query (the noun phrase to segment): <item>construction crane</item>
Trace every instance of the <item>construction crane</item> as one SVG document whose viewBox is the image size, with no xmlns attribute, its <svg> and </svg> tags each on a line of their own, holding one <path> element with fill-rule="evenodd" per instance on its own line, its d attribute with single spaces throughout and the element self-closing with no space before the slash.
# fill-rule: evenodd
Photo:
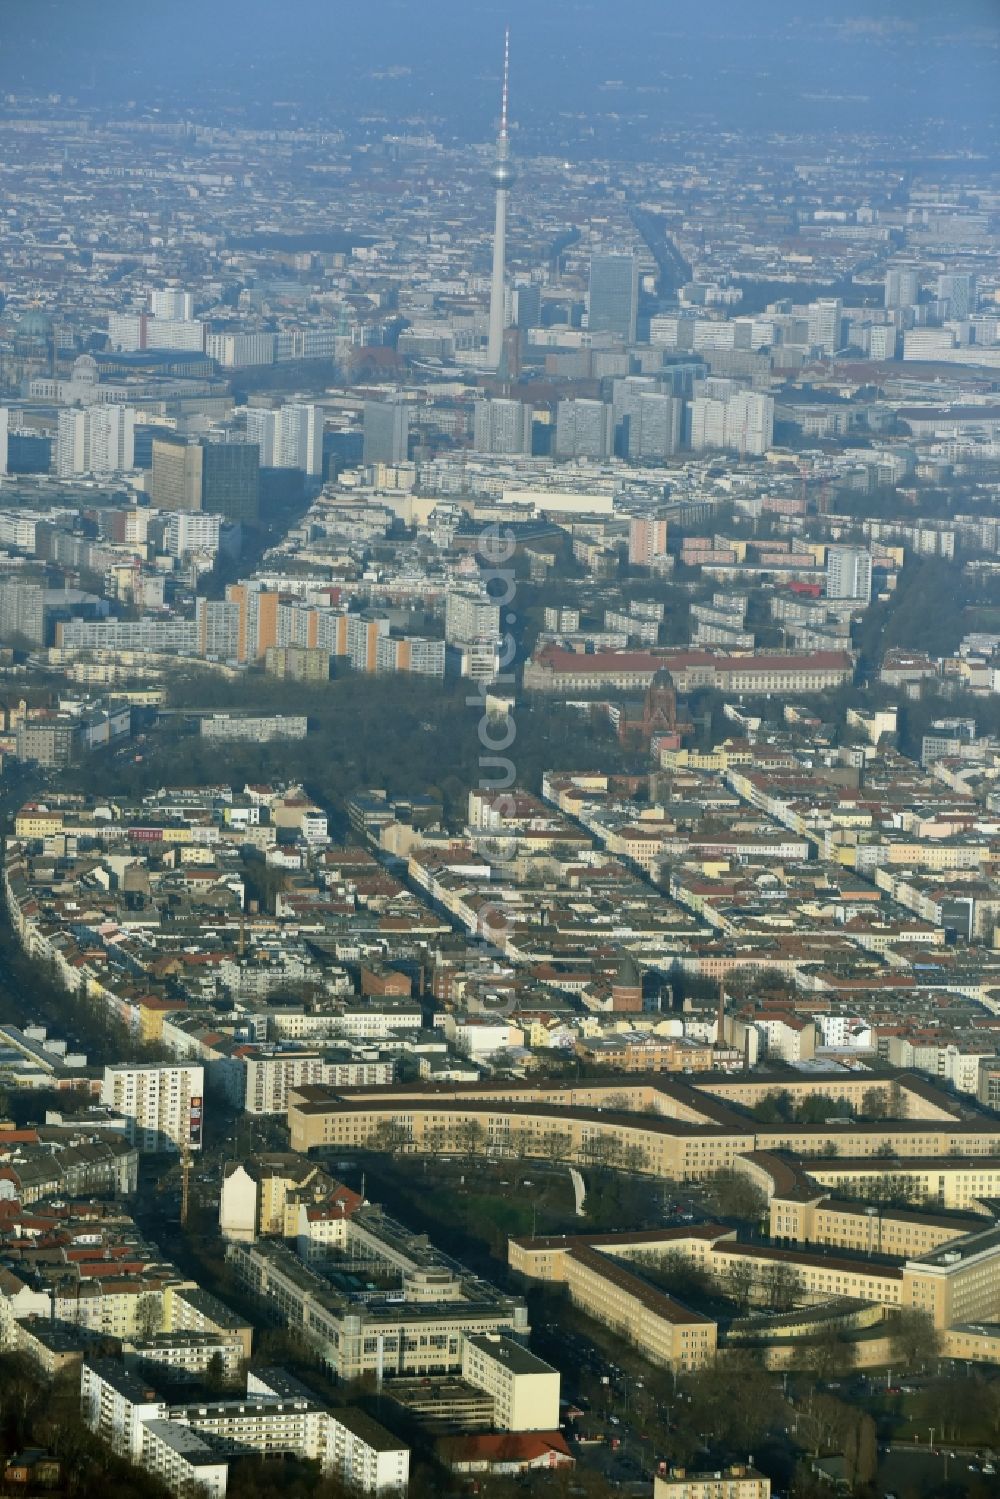
<svg viewBox="0 0 1000 1499">
<path fill-rule="evenodd" d="M 185 1139 L 181 1149 L 181 1184 L 180 1223 L 182 1227 L 186 1227 L 188 1218 L 189 1202 L 190 1179 L 192 1160 L 189 1142 Z"/>
</svg>

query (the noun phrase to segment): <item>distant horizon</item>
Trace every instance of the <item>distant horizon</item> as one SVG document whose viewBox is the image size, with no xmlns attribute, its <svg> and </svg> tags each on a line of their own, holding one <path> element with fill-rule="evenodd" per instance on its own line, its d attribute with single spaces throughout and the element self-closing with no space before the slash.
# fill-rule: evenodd
<svg viewBox="0 0 1000 1499">
<path fill-rule="evenodd" d="M 408 0 L 374 0 L 361 10 L 317 0 L 287 0 L 277 28 L 272 0 L 214 0 L 210 7 L 177 0 L 166 13 L 150 0 L 38 0 L 28 9 L 9 7 L 0 41 L 0 91 L 74 96 L 86 107 L 161 109 L 197 116 L 348 124 L 365 118 L 429 123 L 445 140 L 488 141 L 496 121 L 503 27 L 512 25 L 512 120 L 515 139 L 538 151 L 557 120 L 559 139 L 592 140 L 594 124 L 608 121 L 613 137 L 626 125 L 634 155 L 645 130 L 710 124 L 763 132 L 916 132 L 944 151 L 995 147 L 1000 129 L 1000 14 L 992 0 L 956 0 L 945 15 L 929 0 L 883 0 L 854 6 L 850 15 L 803 17 L 793 0 L 765 0 L 750 12 L 735 0 L 709 0 L 694 10 L 673 0 L 627 0 L 614 7 L 557 0 L 482 0 L 475 7 L 444 0 L 417 7 Z"/>
</svg>

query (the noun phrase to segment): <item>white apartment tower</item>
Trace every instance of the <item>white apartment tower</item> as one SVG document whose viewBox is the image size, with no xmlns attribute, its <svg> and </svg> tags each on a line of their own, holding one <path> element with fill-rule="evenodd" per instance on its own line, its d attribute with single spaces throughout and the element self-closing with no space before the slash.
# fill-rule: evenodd
<svg viewBox="0 0 1000 1499">
<path fill-rule="evenodd" d="M 866 603 L 870 602 L 872 591 L 872 557 L 870 552 L 864 548 L 831 546 L 827 551 L 826 572 L 826 596 L 835 599 L 856 599 Z"/>
<path fill-rule="evenodd" d="M 246 415 L 247 439 L 260 445 L 260 467 L 300 469 L 312 477 L 322 474 L 323 415 L 320 407 L 309 403 L 289 403 L 275 410 L 261 407 L 248 407 Z"/>
<path fill-rule="evenodd" d="M 691 446 L 694 451 L 726 446 L 726 423 L 727 401 L 706 396 L 698 396 L 691 403 Z"/>
<path fill-rule="evenodd" d="M 808 340 L 810 345 L 818 347 L 824 356 L 832 357 L 841 346 L 841 330 L 843 315 L 843 303 L 841 298 L 821 298 L 808 306 Z"/>
<path fill-rule="evenodd" d="M 101 1102 L 124 1116 L 127 1121 L 129 1138 L 143 1153 L 201 1149 L 204 1101 L 204 1068 L 199 1064 L 125 1064 L 106 1066 L 101 1091 Z"/>
<path fill-rule="evenodd" d="M 470 643 L 481 640 L 496 641 L 500 634 L 500 606 L 484 593 L 470 589 L 450 589 L 446 596 L 445 639 L 450 644 Z"/>
<path fill-rule="evenodd" d="M 89 473 L 104 475 L 126 472 L 134 468 L 134 433 L 136 414 L 133 408 L 110 404 L 103 404 L 79 408 L 67 408 L 59 412 L 56 445 L 56 471 L 60 478 Z"/>
<path fill-rule="evenodd" d="M 731 398 L 726 408 L 725 419 L 725 446 L 736 449 L 743 456 L 763 456 L 773 445 L 774 410 L 775 405 L 773 397 L 752 391 L 738 391 Z"/>
<path fill-rule="evenodd" d="M 481 453 L 514 455 L 531 453 L 532 438 L 532 409 L 517 400 L 496 398 L 477 402 L 474 411 L 474 449 Z"/>
<path fill-rule="evenodd" d="M 613 411 L 611 406 L 598 400 L 588 399 L 567 399 L 558 402 L 555 441 L 556 457 L 604 459 L 611 455 L 613 444 Z"/>
</svg>

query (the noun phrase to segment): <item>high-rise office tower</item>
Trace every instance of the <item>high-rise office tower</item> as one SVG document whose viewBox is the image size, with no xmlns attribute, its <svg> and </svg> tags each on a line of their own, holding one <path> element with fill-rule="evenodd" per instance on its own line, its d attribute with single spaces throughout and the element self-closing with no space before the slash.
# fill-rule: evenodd
<svg viewBox="0 0 1000 1499">
<path fill-rule="evenodd" d="M 201 509 L 203 452 L 200 443 L 172 437 L 154 437 L 152 444 L 152 459 L 150 492 L 153 505 L 159 509 L 196 511 Z"/>
<path fill-rule="evenodd" d="M 254 525 L 259 518 L 260 450 L 255 442 L 219 442 L 157 437 L 153 442 L 151 497 L 156 508 L 181 511 L 203 511 L 235 521 Z"/>
<path fill-rule="evenodd" d="M 530 454 L 532 441 L 532 407 L 511 399 L 490 399 L 476 403 L 474 411 L 474 447 L 476 452 L 499 454 Z"/>
<path fill-rule="evenodd" d="M 515 314 L 515 321 L 519 329 L 526 329 L 541 326 L 541 288 L 537 283 L 517 287 L 514 294 Z"/>
<path fill-rule="evenodd" d="M 8 471 L 8 446 L 9 424 L 9 410 L 5 407 L 0 407 L 0 476 L 6 475 Z"/>
<path fill-rule="evenodd" d="M 509 191 L 515 179 L 509 156 L 508 107 L 509 64 L 509 30 L 505 32 L 501 113 L 493 177 L 495 192 L 495 224 L 490 299 L 487 359 L 490 367 L 496 370 L 501 364 L 503 349 L 503 338 L 506 321 L 505 260 L 506 218 Z"/>
<path fill-rule="evenodd" d="M 939 301 L 947 304 L 946 309 L 947 316 L 953 319 L 963 320 L 971 316 L 976 309 L 976 277 L 970 274 L 940 274 L 937 279 L 937 297 Z"/>
<path fill-rule="evenodd" d="M 366 402 L 364 406 L 364 438 L 363 461 L 365 465 L 385 464 L 393 466 L 406 462 L 408 454 L 409 420 L 407 406 L 398 402 Z"/>
<path fill-rule="evenodd" d="M 841 298 L 821 298 L 808 305 L 808 340 L 811 345 L 818 346 L 824 355 L 831 357 L 842 347 L 841 334 L 843 315 L 843 303 Z"/>
<path fill-rule="evenodd" d="M 872 585 L 872 555 L 866 548 L 846 547 L 828 547 L 826 565 L 826 596 L 835 599 L 855 599 L 867 603 L 871 601 Z"/>
<path fill-rule="evenodd" d="M 233 521 L 254 525 L 259 518 L 260 500 L 259 448 L 253 442 L 204 442 L 203 449 L 201 509 Z"/>
<path fill-rule="evenodd" d="M 893 266 L 886 271 L 884 286 L 884 307 L 893 309 L 911 306 L 917 304 L 919 293 L 919 277 L 916 268 L 902 266 Z"/>
<path fill-rule="evenodd" d="M 638 260 L 633 254 L 600 254 L 591 257 L 589 289 L 589 329 L 593 332 L 608 332 L 617 334 L 629 343 L 635 343 L 638 300 Z"/>
</svg>

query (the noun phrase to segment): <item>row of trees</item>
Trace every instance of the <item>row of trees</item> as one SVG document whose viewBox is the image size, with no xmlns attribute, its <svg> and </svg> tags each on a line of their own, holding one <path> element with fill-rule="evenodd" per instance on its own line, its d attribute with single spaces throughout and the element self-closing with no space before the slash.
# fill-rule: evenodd
<svg viewBox="0 0 1000 1499">
<path fill-rule="evenodd" d="M 544 1159 L 554 1164 L 561 1162 L 633 1172 L 644 1172 L 649 1166 L 648 1153 L 641 1147 L 605 1134 L 592 1136 L 576 1149 L 571 1131 L 554 1128 L 539 1134 L 528 1129 L 515 1129 L 493 1136 L 476 1119 L 464 1119 L 449 1125 L 432 1126 L 425 1134 L 422 1153 L 432 1156 L 455 1154 L 471 1160 L 490 1152 L 503 1159 L 520 1160 L 529 1158 Z M 412 1149 L 414 1141 L 411 1129 L 397 1121 L 389 1120 L 378 1123 L 367 1143 L 367 1148 L 378 1153 L 396 1154 Z"/>
<path fill-rule="evenodd" d="M 873 1085 L 865 1090 L 857 1109 L 846 1099 L 813 1094 L 797 1100 L 788 1089 L 776 1088 L 768 1093 L 749 1110 L 759 1122 L 774 1124 L 789 1122 L 803 1124 L 818 1124 L 833 1118 L 875 1120 L 907 1118 L 907 1098 L 898 1082 L 893 1081 L 887 1085 Z"/>
</svg>

